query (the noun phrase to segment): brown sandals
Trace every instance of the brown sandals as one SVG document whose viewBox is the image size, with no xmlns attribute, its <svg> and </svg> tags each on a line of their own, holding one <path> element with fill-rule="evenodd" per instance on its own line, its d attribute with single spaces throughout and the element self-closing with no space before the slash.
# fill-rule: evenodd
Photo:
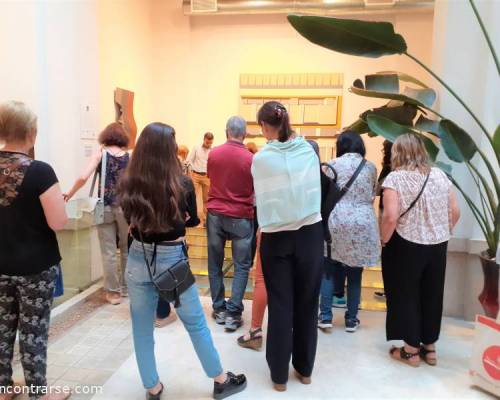
<svg viewBox="0 0 500 400">
<path fill-rule="evenodd" d="M 252 349 L 257 351 L 261 350 L 263 342 L 263 338 L 262 335 L 256 336 L 260 333 L 262 333 L 262 330 L 263 329 L 259 328 L 252 331 L 251 329 L 249 332 L 250 337 L 249 339 L 245 339 L 245 335 L 241 336 L 237 339 L 238 344 L 242 347 Z"/>
<path fill-rule="evenodd" d="M 394 346 L 389 351 L 390 356 L 395 360 L 399 361 L 413 367 L 419 367 L 420 363 L 420 352 L 414 353 L 410 353 L 405 350 L 404 346 L 399 348 Z"/>
<path fill-rule="evenodd" d="M 437 364 L 437 359 L 434 357 L 429 357 L 430 354 L 436 354 L 436 350 L 429 350 L 422 346 L 421 345 L 419 352 L 420 358 L 426 363 L 431 366 L 436 366 Z"/>
</svg>

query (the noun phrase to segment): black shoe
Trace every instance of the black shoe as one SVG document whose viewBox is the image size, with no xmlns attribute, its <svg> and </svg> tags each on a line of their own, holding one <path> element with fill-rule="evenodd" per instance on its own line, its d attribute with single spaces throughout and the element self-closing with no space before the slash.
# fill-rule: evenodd
<svg viewBox="0 0 500 400">
<path fill-rule="evenodd" d="M 226 311 L 224 310 L 215 310 L 212 312 L 212 316 L 216 323 L 220 325 L 224 325 L 225 324 L 226 316 Z"/>
<path fill-rule="evenodd" d="M 357 329 L 359 327 L 360 323 L 359 319 L 346 319 L 345 322 L 345 331 L 347 332 L 354 333 Z"/>
<path fill-rule="evenodd" d="M 241 315 L 237 314 L 230 313 L 226 313 L 225 324 L 225 330 L 229 332 L 233 332 L 243 325 L 243 321 Z"/>
<path fill-rule="evenodd" d="M 148 391 L 147 390 L 146 396 L 146 400 L 160 400 L 161 396 L 163 392 L 164 388 L 163 384 L 161 384 L 161 390 L 156 394 L 152 394 Z"/>
<path fill-rule="evenodd" d="M 242 391 L 247 387 L 247 381 L 245 375 L 235 375 L 231 372 L 227 372 L 227 378 L 225 382 L 221 384 L 214 381 L 213 398 L 217 400 L 225 398 Z"/>
</svg>

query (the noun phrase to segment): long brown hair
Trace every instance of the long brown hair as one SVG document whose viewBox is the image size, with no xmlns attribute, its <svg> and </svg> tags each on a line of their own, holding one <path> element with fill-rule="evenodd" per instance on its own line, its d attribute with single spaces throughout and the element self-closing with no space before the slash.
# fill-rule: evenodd
<svg viewBox="0 0 500 400">
<path fill-rule="evenodd" d="M 133 154 L 120 184 L 120 203 L 125 216 L 132 226 L 145 233 L 158 233 L 170 230 L 175 222 L 182 221 L 182 217 L 179 205 L 184 198 L 184 189 L 182 183 L 182 170 L 177 155 L 177 145 L 175 139 L 175 130 L 171 126 L 156 122 L 146 126 L 139 137 Z"/>
</svg>

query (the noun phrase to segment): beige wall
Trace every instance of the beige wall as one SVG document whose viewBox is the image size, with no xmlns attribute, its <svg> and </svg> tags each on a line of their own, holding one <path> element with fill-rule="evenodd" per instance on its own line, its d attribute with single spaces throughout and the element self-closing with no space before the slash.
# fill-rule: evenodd
<svg viewBox="0 0 500 400">
<path fill-rule="evenodd" d="M 116 119 L 113 98 L 113 91 L 117 86 L 135 92 L 134 113 L 139 132 L 147 123 L 151 122 L 153 100 L 152 89 L 152 36 L 150 6 L 150 0 L 107 0 L 97 2 L 98 39 L 99 53 L 99 70 L 100 126 L 103 127 Z"/>
<path fill-rule="evenodd" d="M 304 39 L 288 24 L 285 15 L 184 17 L 179 3 L 157 0 L 152 1 L 154 93 L 156 99 L 153 108 L 154 118 L 170 123 L 177 129 L 179 142 L 192 146 L 200 141 L 203 133 L 208 130 L 215 132 L 217 144 L 223 142 L 225 121 L 229 116 L 238 112 L 239 73 L 343 72 L 345 81 L 342 122 L 346 125 L 354 121 L 363 110 L 382 104 L 375 100 L 362 98 L 348 93 L 347 88 L 355 79 L 369 73 L 385 70 L 401 70 L 429 81 L 425 73 L 403 57 L 395 56 L 373 59 L 356 58 L 335 53 L 311 44 Z M 415 13 L 411 15 L 378 15 L 376 19 L 394 22 L 397 31 L 404 35 L 411 51 L 427 62 L 431 61 L 432 13 Z M 380 139 L 367 139 L 369 158 L 379 163 L 380 158 Z"/>
</svg>

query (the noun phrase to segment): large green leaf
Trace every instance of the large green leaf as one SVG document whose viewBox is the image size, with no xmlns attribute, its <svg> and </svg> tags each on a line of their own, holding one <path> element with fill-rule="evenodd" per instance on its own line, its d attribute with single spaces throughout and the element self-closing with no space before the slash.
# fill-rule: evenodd
<svg viewBox="0 0 500 400">
<path fill-rule="evenodd" d="M 372 114 L 376 114 L 387 118 L 399 124 L 409 126 L 413 126 L 413 120 L 417 113 L 417 108 L 413 105 L 406 103 L 402 103 L 401 105 L 395 106 L 389 106 L 389 103 L 385 106 L 369 110 L 360 115 L 360 118 L 366 121 L 367 115 Z"/>
<path fill-rule="evenodd" d="M 449 164 L 444 163 L 444 162 L 439 161 L 434 164 L 450 177 L 452 176 L 452 166 Z"/>
<path fill-rule="evenodd" d="M 440 121 L 438 132 L 441 140 L 441 144 L 447 155 L 452 161 L 461 162 L 470 161 L 474 156 L 477 151 L 477 147 L 474 141 L 468 133 L 450 120 L 444 119 Z"/>
<path fill-rule="evenodd" d="M 355 94 L 360 95 L 366 97 L 377 98 L 381 98 L 395 100 L 414 105 L 419 107 L 426 108 L 427 106 L 420 101 L 416 99 L 407 96 L 403 94 L 395 93 L 387 93 L 380 91 L 372 91 L 360 88 L 353 86 L 349 87 L 349 91 Z"/>
<path fill-rule="evenodd" d="M 415 124 L 415 128 L 419 130 L 427 132 L 437 136 L 439 131 L 439 121 L 426 118 L 424 115 L 420 115 L 418 119 Z"/>
<path fill-rule="evenodd" d="M 375 74 L 382 75 L 393 75 L 393 74 L 397 75 L 400 81 L 408 82 L 413 83 L 425 89 L 429 88 L 426 84 L 415 78 L 405 73 L 400 72 L 396 71 L 380 71 Z"/>
<path fill-rule="evenodd" d="M 304 37 L 313 43 L 338 52 L 351 55 L 369 57 L 374 58 L 386 55 L 401 54 L 407 50 L 407 46 L 404 39 L 401 35 L 395 33 L 393 24 L 386 22 L 360 21 L 356 20 L 317 16 L 309 16 L 289 15 L 288 20 L 295 29 Z"/>
<path fill-rule="evenodd" d="M 370 132 L 370 130 L 367 124 L 364 120 L 360 118 L 352 124 L 345 129 L 349 130 L 362 134 Z"/>
<path fill-rule="evenodd" d="M 372 91 L 378 91 L 388 93 L 399 93 L 399 78 L 397 74 L 374 74 L 370 75 L 365 75 L 365 89 Z M 360 86 L 355 85 L 356 87 Z"/>
<path fill-rule="evenodd" d="M 428 107 L 431 107 L 434 103 L 436 99 L 437 95 L 435 90 L 429 88 L 425 89 L 416 89 L 408 87 L 405 87 L 403 94 L 409 97 L 417 100 L 424 104 Z"/>
<path fill-rule="evenodd" d="M 500 125 L 498 125 L 493 137 L 493 145 L 495 153 L 497 157 L 497 159 L 500 159 Z"/>
<path fill-rule="evenodd" d="M 368 114 L 367 121 L 370 130 L 390 141 L 394 142 L 399 136 L 410 133 L 417 135 L 421 138 L 425 146 L 431 160 L 435 161 L 439 152 L 439 149 L 432 140 L 416 131 L 412 129 L 412 127 L 399 124 L 387 118 L 374 114 Z"/>
</svg>

